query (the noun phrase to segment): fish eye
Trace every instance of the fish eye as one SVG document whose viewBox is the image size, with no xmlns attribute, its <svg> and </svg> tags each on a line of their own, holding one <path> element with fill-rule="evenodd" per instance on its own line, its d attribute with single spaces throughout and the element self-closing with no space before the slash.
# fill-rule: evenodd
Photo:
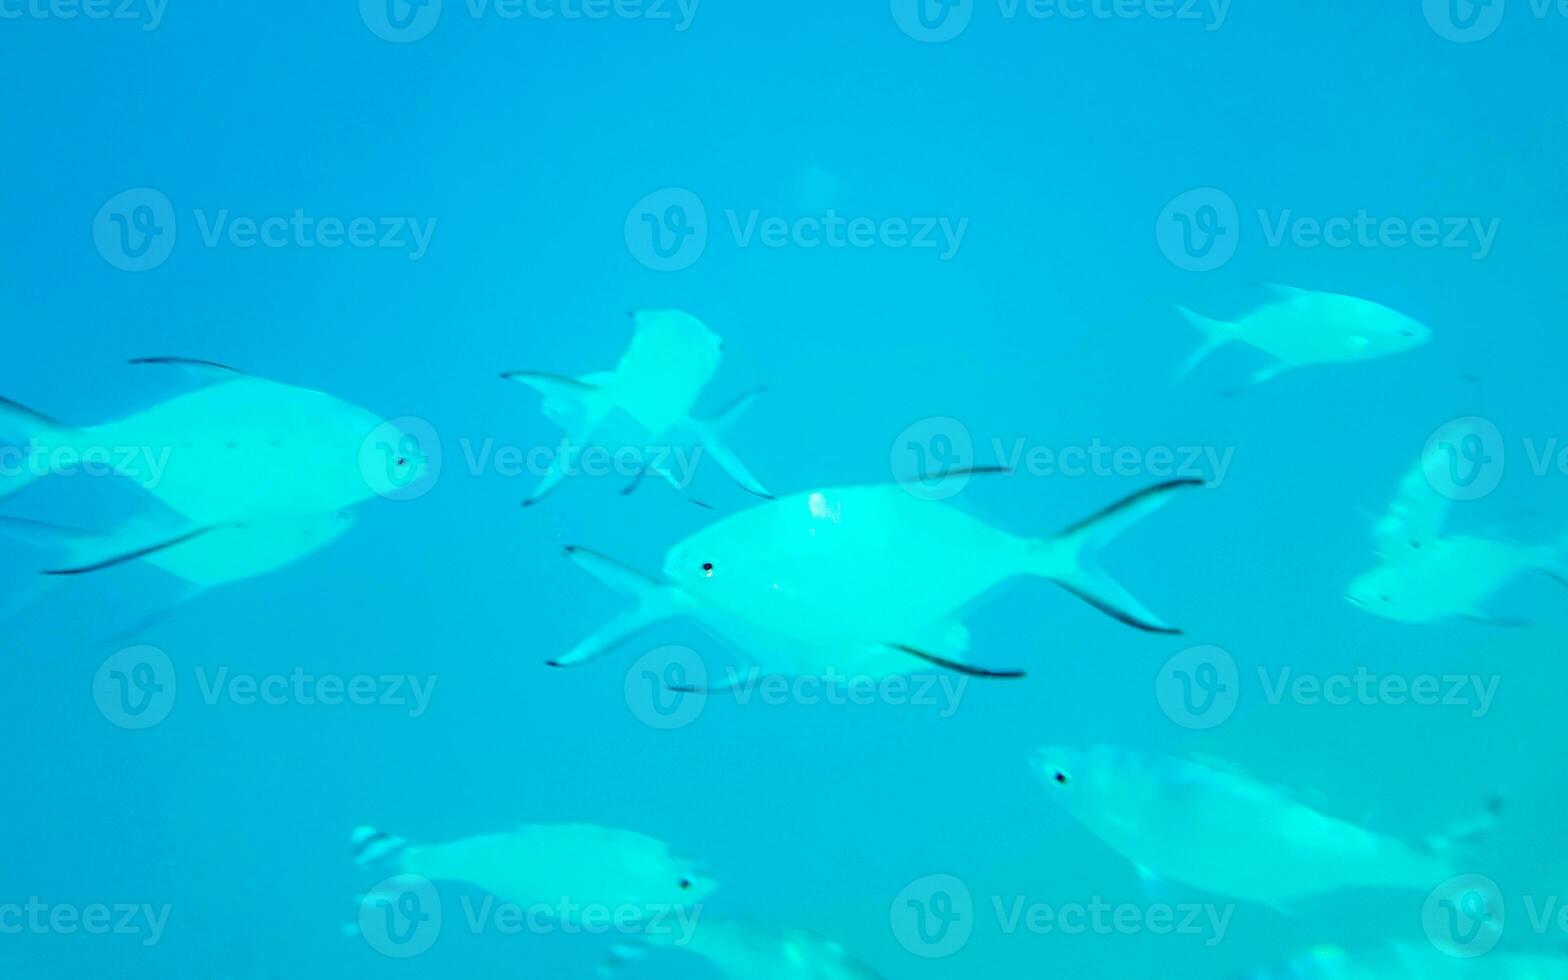
<svg viewBox="0 0 1568 980">
<path fill-rule="evenodd" d="M 1383 594 L 1378 597 L 1382 602 L 1387 603 L 1392 601 L 1390 595 Z"/>
<path fill-rule="evenodd" d="M 398 457 L 395 462 L 395 466 L 402 467 L 407 465 L 407 457 Z"/>
<path fill-rule="evenodd" d="M 1070 780 L 1069 776 L 1063 772 L 1058 771 L 1054 774 L 1053 778 L 1056 783 L 1062 785 L 1067 785 Z"/>
<path fill-rule="evenodd" d="M 689 891 L 692 887 L 691 879 L 683 878 L 678 883 L 678 887 L 683 891 Z"/>
<path fill-rule="evenodd" d="M 702 566 L 702 570 L 707 578 L 712 578 L 713 576 L 714 566 L 712 562 L 705 562 Z"/>
</svg>

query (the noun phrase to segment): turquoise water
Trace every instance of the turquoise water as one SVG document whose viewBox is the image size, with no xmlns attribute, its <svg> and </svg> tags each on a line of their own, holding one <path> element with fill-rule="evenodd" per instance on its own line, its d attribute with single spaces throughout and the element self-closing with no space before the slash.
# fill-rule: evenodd
<svg viewBox="0 0 1568 980">
<path fill-rule="evenodd" d="M 1568 937 L 1546 909 L 1560 895 L 1565 591 L 1545 575 L 1524 575 L 1485 606 L 1496 622 L 1407 623 L 1366 615 L 1342 595 L 1373 559 L 1370 528 L 1435 433 L 1458 417 L 1490 423 L 1449 526 L 1544 545 L 1568 527 L 1561 378 L 1567 124 L 1559 91 L 1568 15 L 1533 3 L 1010 5 L 479 4 L 78 5 L 0 1 L 0 75 L 7 87 L 0 394 L 75 426 L 121 418 L 204 382 L 129 358 L 198 357 L 339 398 L 404 428 L 440 474 L 355 508 L 356 526 L 302 561 L 173 606 L 180 584 L 142 562 L 73 577 L 9 620 L 0 724 L 9 759 L 0 882 L 0 969 L 17 978 L 592 976 L 621 936 L 469 923 L 484 894 L 443 883 L 443 925 L 425 950 L 341 931 L 380 874 L 353 866 L 349 832 L 363 823 L 424 843 L 561 820 L 627 828 L 667 841 L 721 882 L 703 914 L 802 927 L 837 939 L 887 977 L 1225 977 L 1278 968 L 1307 948 L 1471 940 L 1467 889 L 1424 919 L 1429 889 L 1345 889 L 1280 910 L 1168 881 L 1148 891 L 1129 862 L 1056 805 L 1030 765 L 1036 746 L 1114 743 L 1152 753 L 1217 757 L 1353 823 L 1414 843 L 1503 799 L 1498 824 L 1453 869 L 1486 877 L 1506 915 L 1496 951 L 1558 949 Z M 634 469 L 571 477 L 536 507 L 520 508 L 542 476 L 529 454 L 560 442 L 534 391 L 497 376 L 516 369 L 579 375 L 612 367 L 632 337 L 628 309 L 690 310 L 725 340 L 724 360 L 696 404 L 699 417 L 765 387 L 724 441 L 778 495 L 1000 462 L 1012 474 L 975 476 L 951 502 L 1016 535 L 1047 536 L 1144 487 L 1178 476 L 1205 480 L 1108 548 L 1104 566 L 1184 636 L 1133 631 L 1041 580 L 1016 581 L 967 615 L 973 661 L 1030 675 L 842 705 L 796 688 L 777 698 L 675 695 L 650 683 L 696 657 L 717 675 L 735 655 L 687 622 L 666 622 L 571 671 L 544 666 L 630 604 L 561 556 L 576 544 L 656 574 L 671 543 L 758 502 L 703 459 L 684 498 L 655 477 L 623 496 Z M 1171 376 L 1200 340 L 1174 307 L 1234 318 L 1264 302 L 1269 281 L 1363 297 L 1428 324 L 1430 344 L 1375 362 L 1302 368 L 1227 398 L 1267 357 L 1237 346 L 1217 352 L 1178 387 Z M 98 530 L 165 509 L 130 479 L 47 477 L 3 500 L 5 514 Z M 1429 705 L 1383 691 L 1342 705 L 1274 691 L 1284 669 L 1294 678 L 1478 679 Z M 0 573 L 20 607 L 59 555 L 18 544 Z M 720 976 L 691 953 L 656 951 L 625 977 Z M 1014 910 L 1130 906 L 1131 912 L 1073 931 Z M 1157 929 L 1160 911 L 1218 913 L 1225 928 Z M 620 426 L 602 441 L 643 452 L 661 441 Z"/>
</svg>

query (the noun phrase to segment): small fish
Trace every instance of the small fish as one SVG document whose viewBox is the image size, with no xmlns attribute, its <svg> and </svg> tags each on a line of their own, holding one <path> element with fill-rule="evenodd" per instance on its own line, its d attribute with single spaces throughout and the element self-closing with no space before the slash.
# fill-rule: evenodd
<svg viewBox="0 0 1568 980">
<path fill-rule="evenodd" d="M 1480 957 L 1464 958 L 1453 956 L 1429 943 L 1401 943 L 1362 953 L 1352 953 L 1337 947 L 1319 947 L 1298 958 L 1281 972 L 1253 973 L 1249 980 L 1568 980 L 1568 957 L 1541 953 L 1519 953 L 1494 951 Z"/>
<path fill-rule="evenodd" d="M 58 458 L 106 450 L 115 473 L 138 481 L 148 492 L 199 527 L 279 517 L 328 514 L 406 487 L 423 473 L 427 461 L 413 450 L 415 438 L 403 433 L 389 440 L 387 465 L 366 465 L 367 440 L 386 423 L 371 413 L 327 394 L 253 377 L 222 365 L 176 357 L 133 360 L 137 364 L 165 364 L 184 368 L 208 384 L 121 420 L 87 428 L 71 427 L 11 402 L 0 402 L 0 431 L 32 447 L 32 462 L 0 480 L 0 497 L 12 493 L 57 463 Z"/>
<path fill-rule="evenodd" d="M 1539 571 L 1568 585 L 1568 539 L 1558 546 L 1530 545 L 1484 536 L 1443 534 L 1452 499 L 1438 491 L 1427 477 L 1448 463 L 1442 447 L 1433 447 L 1404 478 L 1387 512 L 1373 524 L 1378 562 L 1352 582 L 1344 596 L 1354 605 L 1373 615 L 1405 623 L 1424 624 L 1459 617 L 1500 625 L 1518 625 L 1518 621 L 1491 616 L 1484 607 L 1499 592 L 1524 574 Z"/>
<path fill-rule="evenodd" d="M 1319 812 L 1293 794 L 1220 765 L 1100 745 L 1084 749 L 1046 747 L 1037 752 L 1032 766 L 1055 800 L 1088 830 L 1133 864 L 1148 885 L 1167 879 L 1216 894 L 1288 910 L 1296 901 L 1348 889 L 1375 888 L 1429 890 L 1455 874 L 1452 858 L 1457 844 L 1477 838 L 1495 823 L 1496 807 L 1419 847 Z"/>
<path fill-rule="evenodd" d="M 1245 343 L 1272 356 L 1276 362 L 1256 372 L 1247 385 L 1257 385 L 1292 369 L 1305 366 L 1367 361 L 1410 351 L 1428 342 L 1432 333 L 1424 324 L 1372 301 L 1332 293 L 1312 291 L 1283 285 L 1270 285 L 1276 299 L 1233 322 L 1219 321 L 1178 306 L 1179 313 L 1203 335 L 1204 341 L 1177 372 L 1178 383 L 1213 352 L 1230 343 Z"/>
<path fill-rule="evenodd" d="M 635 917 L 639 922 L 701 905 L 719 886 L 699 871 L 695 864 L 675 855 L 666 843 L 635 832 L 586 824 L 539 824 L 437 844 L 417 845 L 367 826 L 357 827 L 351 838 L 358 867 L 385 869 L 388 874 L 419 876 L 433 882 L 463 882 L 479 888 L 502 900 L 528 910 L 559 910 L 572 924 L 586 906 Z"/>
<path fill-rule="evenodd" d="M 662 579 L 653 579 L 585 548 L 568 548 L 569 558 L 606 584 L 637 599 L 639 604 L 550 663 L 556 667 L 589 661 L 653 622 L 683 615 L 760 666 L 783 673 L 820 676 L 833 671 L 876 677 L 907 673 L 933 665 L 976 676 L 1014 678 L 1023 672 L 989 670 L 967 664 L 969 634 L 959 619 L 961 612 L 1010 579 L 1032 575 L 1050 580 L 1122 622 L 1150 632 L 1177 633 L 1096 566 L 1096 552 L 1140 519 L 1164 505 L 1174 491 L 1202 484 L 1184 479 L 1144 490 L 1049 538 L 1020 537 L 990 525 L 949 504 L 919 496 L 900 484 L 842 487 L 800 493 L 764 503 L 721 520 L 677 543 L 667 552 Z"/>
<path fill-rule="evenodd" d="M 610 415 L 618 410 L 631 418 L 657 442 L 677 432 L 689 433 L 734 481 L 756 496 L 772 496 L 723 441 L 722 436 L 753 401 L 756 392 L 736 400 L 712 419 L 698 420 L 690 415 L 697 400 L 718 369 L 724 342 L 698 318 L 678 310 L 634 311 L 634 333 L 629 347 L 612 371 L 595 372 L 575 378 L 533 371 L 510 371 L 501 376 L 528 385 L 543 394 L 542 412 L 566 431 L 572 447 L 589 446 Z M 541 501 L 567 474 L 567 458 L 557 452 L 547 474 L 525 503 L 526 507 Z M 652 465 L 647 472 L 661 477 L 683 492 L 676 476 L 666 468 Z"/>
<path fill-rule="evenodd" d="M 679 948 L 707 959 L 726 980 L 880 980 L 880 975 L 834 940 L 797 928 L 704 919 L 687 938 L 663 931 L 642 936 L 642 944 L 619 944 L 613 948 L 611 963 L 599 971 L 600 978 L 613 978 L 625 963 L 646 958 L 648 948 Z"/>
</svg>

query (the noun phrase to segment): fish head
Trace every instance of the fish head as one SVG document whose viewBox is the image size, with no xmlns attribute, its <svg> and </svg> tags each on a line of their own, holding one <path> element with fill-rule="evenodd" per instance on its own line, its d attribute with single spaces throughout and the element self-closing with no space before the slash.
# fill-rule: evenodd
<svg viewBox="0 0 1568 980">
<path fill-rule="evenodd" d="M 361 476 L 375 495 L 396 498 L 427 476 L 431 467 L 430 455 L 437 447 L 426 446 L 419 436 L 386 421 L 374 429 L 374 442 L 366 444 L 377 451 L 374 455 L 362 456 L 359 468 Z"/>
<path fill-rule="evenodd" d="M 722 522 L 695 534 L 676 544 L 666 553 L 663 575 L 689 595 L 708 605 L 731 611 L 755 609 L 773 587 L 767 564 L 753 549 L 737 546 L 735 537 L 727 533 Z"/>
<path fill-rule="evenodd" d="M 1345 600 L 1365 612 L 1391 619 L 1405 619 L 1411 611 L 1404 608 L 1410 604 L 1410 594 L 1399 565 L 1384 562 L 1356 577 L 1350 584 L 1345 593 Z"/>
<path fill-rule="evenodd" d="M 1143 812 L 1158 791 L 1160 777 L 1151 760 L 1135 752 L 1108 745 L 1097 745 L 1086 748 L 1047 747 L 1037 750 L 1033 762 L 1034 771 L 1058 804 L 1083 823 L 1094 827 L 1118 819 L 1118 815 Z"/>
<path fill-rule="evenodd" d="M 1349 342 L 1357 355 L 1368 358 L 1379 357 L 1406 352 L 1425 345 L 1431 338 L 1430 328 L 1420 321 L 1388 308 L 1373 304 L 1357 305 L 1347 326 Z"/>
</svg>

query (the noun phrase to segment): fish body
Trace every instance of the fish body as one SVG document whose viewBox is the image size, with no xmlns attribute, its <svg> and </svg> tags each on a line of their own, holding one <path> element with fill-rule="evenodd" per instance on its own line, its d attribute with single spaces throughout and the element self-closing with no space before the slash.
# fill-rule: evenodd
<svg viewBox="0 0 1568 980">
<path fill-rule="evenodd" d="M 361 408 L 324 393 L 253 377 L 221 366 L 185 361 L 168 361 L 196 372 L 208 384 L 117 421 L 85 428 L 66 427 L 14 405 L 0 411 L 0 421 L 10 434 L 33 442 L 36 456 L 28 478 L 49 468 L 53 450 L 64 449 L 77 456 L 106 451 L 115 473 L 136 481 L 166 505 L 198 526 L 332 513 L 407 486 L 422 473 L 426 461 L 409 447 L 417 446 L 407 434 L 392 431 L 383 420 Z M 384 446 L 371 445 L 377 433 L 385 433 Z M 13 479 L 1 492 L 16 490 L 22 481 Z"/>
<path fill-rule="evenodd" d="M 676 616 L 688 617 L 762 666 L 809 674 L 848 670 L 880 676 L 930 666 L 963 667 L 969 635 L 958 620 L 963 610 L 1009 579 L 1029 574 L 1054 581 L 1119 619 L 1148 631 L 1175 632 L 1094 565 L 1094 552 L 1192 481 L 1180 481 L 1145 490 L 1052 538 L 1023 538 L 988 524 L 947 503 L 917 495 L 901 484 L 854 486 L 799 493 L 764 503 L 716 522 L 673 546 L 666 555 L 661 579 L 649 578 L 586 549 L 568 549 L 575 562 L 609 585 L 638 599 L 639 606 L 552 662 L 560 667 L 592 659 L 648 623 Z"/>
<path fill-rule="evenodd" d="M 677 947 L 706 959 L 725 980 L 880 980 L 880 975 L 853 955 L 839 942 L 802 929 L 740 922 L 705 919 L 681 943 L 669 934 L 651 934 L 644 939 L 650 947 Z M 614 967 L 627 960 L 641 958 L 642 951 L 624 946 L 619 948 L 611 969 L 602 971 L 602 976 L 614 976 Z"/>
<path fill-rule="evenodd" d="M 1568 542 L 1558 546 L 1528 545 L 1501 538 L 1446 533 L 1445 526 L 1454 500 L 1438 490 L 1430 474 L 1443 472 L 1448 450 L 1440 445 L 1430 447 L 1402 478 L 1394 498 L 1372 527 L 1377 562 L 1352 580 L 1345 594 L 1347 601 L 1370 614 L 1405 623 L 1426 624 L 1459 617 L 1504 624 L 1485 610 L 1491 598 L 1522 576 L 1537 570 L 1568 584 L 1568 564 L 1564 560 Z"/>
<path fill-rule="evenodd" d="M 360 867 L 379 867 L 400 875 L 415 875 L 431 881 L 464 882 L 523 908 L 559 909 L 568 921 L 588 907 L 616 912 L 640 911 L 639 920 L 702 904 L 718 886 L 691 862 L 675 855 L 667 843 L 636 832 L 587 824 L 522 825 L 510 831 L 480 835 L 442 843 L 412 844 L 369 827 L 360 827 L 352 837 Z"/>
<path fill-rule="evenodd" d="M 1231 343 L 1243 343 L 1272 356 L 1276 362 L 1256 373 L 1250 381 L 1254 385 L 1293 368 L 1317 365 L 1362 362 L 1410 351 L 1430 341 L 1430 328 L 1411 318 L 1378 303 L 1351 296 L 1273 285 L 1274 299 L 1236 321 L 1219 321 L 1185 309 L 1178 310 L 1203 335 L 1204 341 L 1183 366 L 1178 377 L 1183 377 L 1211 353 Z"/>
<path fill-rule="evenodd" d="M 1033 766 L 1055 800 L 1096 837 L 1134 864 L 1146 878 L 1168 879 L 1220 895 L 1287 909 L 1295 901 L 1347 889 L 1376 888 L 1430 890 L 1454 873 L 1448 862 L 1436 853 L 1320 812 L 1286 791 L 1215 765 L 1102 745 L 1087 749 L 1049 748 L 1039 750 Z"/>
<path fill-rule="evenodd" d="M 691 437 L 733 479 L 750 492 L 767 498 L 767 490 L 724 443 L 723 436 L 752 398 L 742 398 L 712 419 L 696 419 L 692 413 L 696 402 L 719 368 L 724 342 L 700 319 L 679 310 L 635 311 L 632 339 L 613 370 L 593 372 L 574 377 L 532 371 L 508 371 L 503 377 L 523 383 L 541 393 L 543 413 L 567 432 L 569 445 L 579 448 L 590 445 L 605 431 L 606 423 L 616 411 L 630 418 L 656 442 L 667 441 L 680 432 Z M 568 473 L 566 453 L 557 453 L 548 472 L 526 503 L 535 504 L 559 484 Z M 650 461 L 649 471 L 682 489 L 674 473 Z"/>
<path fill-rule="evenodd" d="M 1558 955 L 1493 951 L 1479 957 L 1465 958 L 1453 956 L 1428 943 L 1394 943 L 1380 949 L 1353 953 L 1336 947 L 1321 947 L 1299 957 L 1282 971 L 1254 974 L 1249 980 L 1568 980 L 1568 958 Z"/>
</svg>

